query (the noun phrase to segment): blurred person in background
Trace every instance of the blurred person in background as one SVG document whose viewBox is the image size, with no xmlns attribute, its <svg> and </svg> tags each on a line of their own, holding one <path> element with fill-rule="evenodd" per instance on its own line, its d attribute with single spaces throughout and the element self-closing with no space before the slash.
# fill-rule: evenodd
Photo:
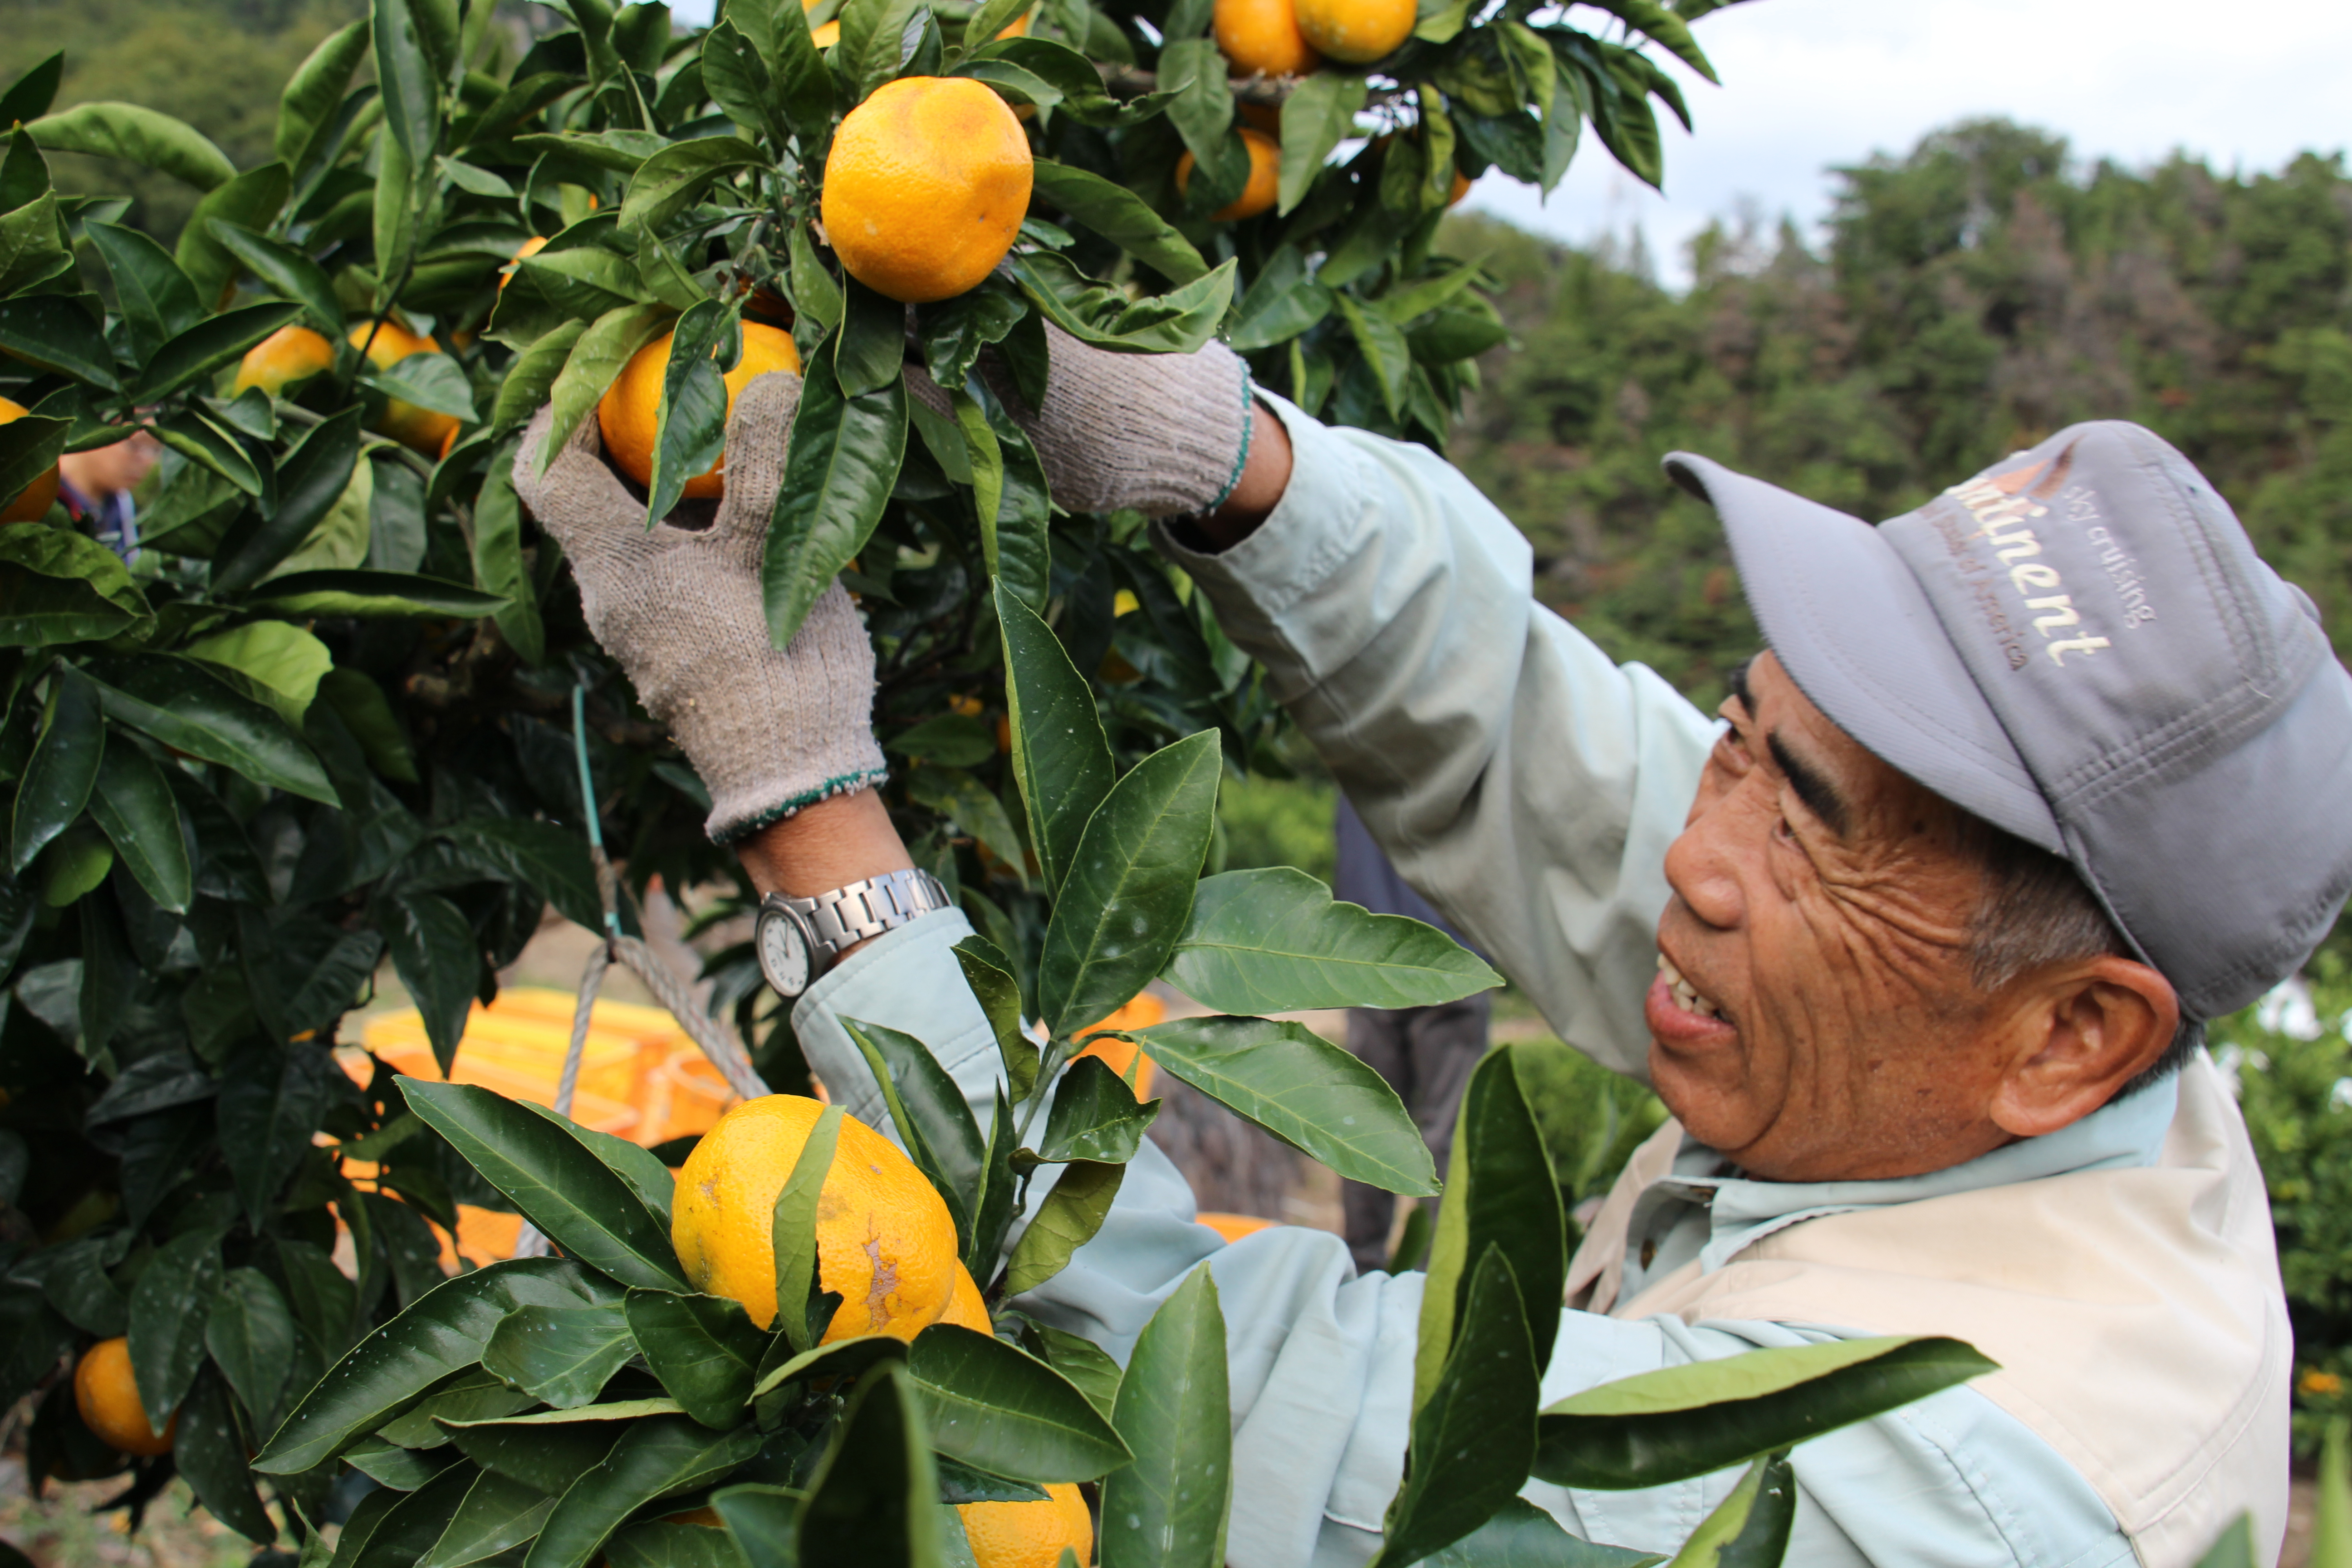
<svg viewBox="0 0 2352 1568">
<path fill-rule="evenodd" d="M 137 547 L 136 506 L 131 493 L 152 470 L 162 451 L 161 444 L 143 429 L 122 441 L 65 455 L 60 459 L 59 497 L 79 528 L 127 560 Z"/>
</svg>

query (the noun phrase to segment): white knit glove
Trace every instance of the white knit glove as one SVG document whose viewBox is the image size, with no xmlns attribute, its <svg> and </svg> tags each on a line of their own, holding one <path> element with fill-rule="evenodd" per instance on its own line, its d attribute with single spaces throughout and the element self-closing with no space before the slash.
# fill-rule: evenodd
<svg viewBox="0 0 2352 1568">
<path fill-rule="evenodd" d="M 710 529 L 644 528 L 645 510 L 603 461 L 596 420 L 586 418 L 543 475 L 536 463 L 552 423 L 551 409 L 542 408 L 530 426 L 511 473 L 520 499 L 563 547 L 578 580 L 588 626 L 602 647 L 623 666 L 648 712 L 667 725 L 713 799 L 706 831 L 724 843 L 828 797 L 881 783 L 887 770 L 870 727 L 875 679 L 872 649 L 854 605 L 837 581 L 819 598 L 785 651 L 770 647 L 761 588 L 762 550 L 803 383 L 797 375 L 773 372 L 750 381 L 735 400 L 725 448 L 726 489 Z"/>
<path fill-rule="evenodd" d="M 1229 349 L 1214 341 L 1191 355 L 1122 353 L 1095 349 L 1046 322 L 1050 369 L 1042 408 L 1029 410 L 993 353 L 983 360 L 990 384 L 1037 448 L 1055 500 L 1070 510 L 1102 512 L 1129 508 L 1158 518 L 1207 511 L 1223 502 L 1237 483 L 1247 457 L 1253 389 L 1247 365 Z"/>
</svg>

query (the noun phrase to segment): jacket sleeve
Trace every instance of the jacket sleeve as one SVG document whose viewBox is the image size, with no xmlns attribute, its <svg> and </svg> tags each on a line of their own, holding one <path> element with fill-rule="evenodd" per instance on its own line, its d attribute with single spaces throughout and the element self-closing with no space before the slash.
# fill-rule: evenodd
<svg viewBox="0 0 2352 1568">
<path fill-rule="evenodd" d="M 1667 899 L 1663 857 L 1685 819 L 1715 725 L 1646 667 L 1617 664 L 1532 595 L 1532 556 L 1526 540 L 1467 479 L 1424 447 L 1322 425 L 1276 397 L 1261 395 L 1284 421 L 1295 452 L 1294 473 L 1281 503 L 1253 535 L 1221 553 L 1191 551 L 1163 526 L 1157 542 L 1208 595 L 1228 637 L 1267 667 L 1273 694 L 1289 710 L 1399 871 L 1538 1004 L 1560 1037 L 1614 1069 L 1644 1078 L 1648 1046 L 1641 1003 L 1655 970 L 1654 926 Z"/>
</svg>

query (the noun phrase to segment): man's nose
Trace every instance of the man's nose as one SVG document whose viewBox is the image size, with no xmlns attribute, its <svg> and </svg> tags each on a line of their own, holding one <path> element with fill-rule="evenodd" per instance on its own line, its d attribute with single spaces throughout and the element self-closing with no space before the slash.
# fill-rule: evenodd
<svg viewBox="0 0 2352 1568">
<path fill-rule="evenodd" d="M 1664 867 L 1671 889 L 1703 923 L 1712 928 L 1729 930 L 1739 925 L 1744 915 L 1745 894 L 1737 871 L 1736 836 L 1738 791 L 1722 799 L 1699 802 L 1683 833 L 1670 846 Z"/>
</svg>

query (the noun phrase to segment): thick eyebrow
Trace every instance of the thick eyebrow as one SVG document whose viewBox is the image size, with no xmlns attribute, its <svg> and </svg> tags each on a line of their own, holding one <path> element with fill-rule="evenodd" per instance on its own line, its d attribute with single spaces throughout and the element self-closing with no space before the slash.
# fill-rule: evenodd
<svg viewBox="0 0 2352 1568">
<path fill-rule="evenodd" d="M 1805 806 L 1842 839 L 1846 836 L 1850 821 L 1848 806 L 1831 782 L 1820 770 L 1790 750 L 1777 731 L 1768 736 L 1768 745 L 1777 763 Z"/>
</svg>

